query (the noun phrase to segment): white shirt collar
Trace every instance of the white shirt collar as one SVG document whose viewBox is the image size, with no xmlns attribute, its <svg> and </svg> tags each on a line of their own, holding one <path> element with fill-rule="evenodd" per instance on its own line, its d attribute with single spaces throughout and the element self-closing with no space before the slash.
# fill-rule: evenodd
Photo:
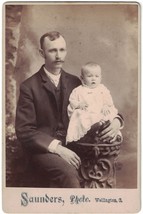
<svg viewBox="0 0 143 214">
<path fill-rule="evenodd" d="M 52 83 L 57 87 L 58 86 L 61 74 L 61 72 L 57 75 L 55 75 L 51 73 L 44 67 L 44 70 L 46 74 L 49 78 Z"/>
</svg>

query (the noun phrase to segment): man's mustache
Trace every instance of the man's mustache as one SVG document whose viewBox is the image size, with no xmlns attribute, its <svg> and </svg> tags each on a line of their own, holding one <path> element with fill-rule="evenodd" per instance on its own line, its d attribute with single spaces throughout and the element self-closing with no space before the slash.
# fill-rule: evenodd
<svg viewBox="0 0 143 214">
<path fill-rule="evenodd" d="M 62 62 L 63 64 L 64 60 L 56 60 L 52 63 Z"/>
</svg>

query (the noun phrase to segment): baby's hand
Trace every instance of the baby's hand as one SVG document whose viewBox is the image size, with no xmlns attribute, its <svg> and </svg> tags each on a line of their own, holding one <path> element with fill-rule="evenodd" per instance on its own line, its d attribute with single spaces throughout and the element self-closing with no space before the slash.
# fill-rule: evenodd
<svg viewBox="0 0 143 214">
<path fill-rule="evenodd" d="M 105 116 L 109 115 L 110 113 L 109 107 L 106 105 L 104 105 L 101 111 L 101 113 Z"/>
<path fill-rule="evenodd" d="M 79 108 L 82 110 L 86 110 L 88 106 L 85 102 L 81 102 L 79 105 Z"/>
</svg>

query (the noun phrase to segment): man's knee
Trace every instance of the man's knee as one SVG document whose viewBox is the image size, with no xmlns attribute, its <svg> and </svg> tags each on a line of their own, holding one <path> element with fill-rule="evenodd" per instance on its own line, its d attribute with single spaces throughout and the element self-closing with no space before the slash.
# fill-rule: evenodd
<svg viewBox="0 0 143 214">
<path fill-rule="evenodd" d="M 73 166 L 69 166 L 68 169 L 64 168 L 62 170 L 62 174 L 61 179 L 62 177 L 61 183 L 62 181 L 62 186 L 66 188 L 66 187 L 69 188 L 80 188 L 80 181 L 79 177 L 78 172 Z"/>
<path fill-rule="evenodd" d="M 75 167 L 74 168 L 71 164 L 71 166 L 68 166 L 68 168 L 62 168 L 62 172 L 65 176 L 66 177 L 70 179 L 72 177 L 78 177 L 78 172 Z"/>
<path fill-rule="evenodd" d="M 45 155 L 40 155 L 36 156 L 33 158 L 33 162 L 35 166 L 41 173 L 42 175 L 44 172 L 45 177 L 49 176 L 49 179 L 56 183 L 59 187 L 66 188 L 79 188 L 80 186 L 78 172 L 75 167 L 67 163 L 67 162 L 57 155 L 53 154 L 43 154 Z"/>
</svg>

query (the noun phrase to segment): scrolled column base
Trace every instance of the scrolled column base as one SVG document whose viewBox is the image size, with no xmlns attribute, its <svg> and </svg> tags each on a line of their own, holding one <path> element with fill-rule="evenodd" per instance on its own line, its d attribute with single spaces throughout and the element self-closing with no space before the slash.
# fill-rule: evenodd
<svg viewBox="0 0 143 214">
<path fill-rule="evenodd" d="M 120 152 L 121 142 L 116 141 L 111 144 L 107 143 L 85 144 L 79 143 L 79 144 L 85 151 L 87 147 L 87 153 L 85 153 L 85 157 L 82 158 L 82 163 L 79 172 L 81 179 L 81 187 L 84 188 L 115 188 L 116 186 L 116 163 L 118 156 Z"/>
</svg>

